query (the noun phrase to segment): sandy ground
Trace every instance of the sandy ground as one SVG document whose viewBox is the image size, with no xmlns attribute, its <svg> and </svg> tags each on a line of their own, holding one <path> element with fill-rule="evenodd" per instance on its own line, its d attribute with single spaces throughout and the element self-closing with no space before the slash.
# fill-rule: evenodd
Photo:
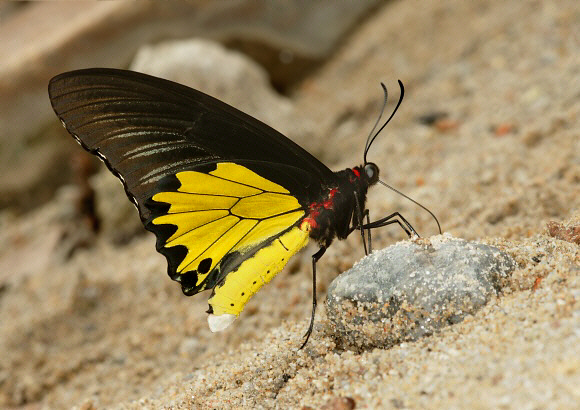
<svg viewBox="0 0 580 410">
<path fill-rule="evenodd" d="M 514 257 L 519 264 L 503 294 L 473 316 L 430 337 L 384 350 L 377 349 L 359 354 L 337 349 L 328 334 L 323 305 L 319 310 L 315 330 L 306 349 L 297 351 L 310 316 L 310 248 L 296 256 L 284 272 L 252 299 L 238 321 L 223 334 L 211 334 L 206 323 L 207 294 L 187 298 L 167 276 L 164 258 L 154 252 L 154 236 L 141 235 L 122 247 L 98 237 L 84 240 L 77 221 L 70 218 L 75 188 L 65 186 L 49 204 L 22 217 L 3 211 L 0 219 L 0 406 L 18 408 L 322 408 L 339 409 L 339 397 L 350 397 L 358 408 L 580 409 L 580 249 L 572 235 L 550 235 L 546 226 L 549 221 L 580 227 L 580 8 L 575 0 L 551 2 L 487 1 L 393 2 L 380 9 L 349 36 L 325 66 L 302 83 L 292 96 L 299 117 L 319 123 L 319 139 L 301 142 L 335 170 L 360 163 L 364 139 L 377 115 L 380 97 L 379 81 L 384 81 L 396 99 L 398 77 L 406 84 L 406 98 L 395 118 L 374 145 L 368 157 L 382 168 L 382 178 L 430 208 L 440 219 L 443 229 L 455 236 L 496 245 Z M 398 209 L 425 236 L 437 233 L 432 220 L 422 210 L 385 189 L 377 188 L 369 196 L 368 206 L 375 218 Z M 322 303 L 329 282 L 363 255 L 359 237 L 333 245 L 319 264 L 319 299 Z M 385 228 L 375 233 L 375 246 L 386 246 L 405 237 L 398 229 Z M 422 124 L 418 117 L 443 112 L 447 116 L 431 125 Z M 90 245 L 71 252 L 86 241 Z"/>
</svg>

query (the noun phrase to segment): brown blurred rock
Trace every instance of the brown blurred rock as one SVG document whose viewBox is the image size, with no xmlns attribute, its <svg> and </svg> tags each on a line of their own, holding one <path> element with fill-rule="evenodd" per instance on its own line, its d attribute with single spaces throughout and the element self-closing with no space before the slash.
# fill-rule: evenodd
<svg viewBox="0 0 580 410">
<path fill-rule="evenodd" d="M 75 149 L 65 139 L 55 138 L 56 132 L 47 133 L 47 139 L 36 138 L 17 140 L 13 139 L 7 144 L 2 142 L 0 148 L 0 209 L 7 207 L 12 207 L 21 211 L 28 211 L 41 205 L 52 197 L 57 187 L 68 181 L 68 155 Z M 53 129 L 57 128 L 55 123 Z"/>
<path fill-rule="evenodd" d="M 558 222 L 554 221 L 548 221 L 547 226 L 549 235 L 558 239 L 578 244 L 580 245 L 580 225 L 566 226 Z"/>
</svg>

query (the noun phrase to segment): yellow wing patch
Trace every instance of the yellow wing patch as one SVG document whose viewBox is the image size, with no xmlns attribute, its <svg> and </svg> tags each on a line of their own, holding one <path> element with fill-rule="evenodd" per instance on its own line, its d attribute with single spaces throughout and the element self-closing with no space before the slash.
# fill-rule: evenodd
<svg viewBox="0 0 580 410">
<path fill-rule="evenodd" d="M 291 195 L 288 190 L 262 177 L 245 167 L 232 163 L 218 163 L 216 169 L 208 173 L 193 171 L 185 171 L 175 174 L 181 185 L 176 191 L 159 192 L 151 199 L 171 205 L 166 214 L 157 217 L 151 222 L 155 225 L 174 225 L 177 229 L 167 240 L 163 247 L 184 246 L 187 250 L 185 257 L 178 263 L 177 272 L 181 274 L 193 271 L 197 273 L 197 287 L 202 284 L 226 255 L 236 251 L 241 253 L 287 230 L 302 218 L 305 213 L 296 198 Z M 197 291 L 205 289 L 202 285 Z"/>
<path fill-rule="evenodd" d="M 207 211 L 192 211 L 191 213 L 195 212 L 195 217 L 184 217 L 183 213 L 177 214 L 169 214 L 161 216 L 155 219 L 155 224 L 169 224 L 177 226 L 177 230 L 167 241 L 166 246 L 173 246 L 183 244 L 182 242 L 190 239 L 183 237 L 188 234 L 197 233 L 201 236 L 204 229 L 208 229 L 208 227 L 211 223 L 229 216 L 228 210 L 209 210 Z M 225 226 L 228 221 L 223 221 Z M 199 239 L 204 240 L 204 236 Z"/>
<path fill-rule="evenodd" d="M 217 209 L 228 210 L 237 202 L 239 198 L 227 196 L 209 195 L 200 195 L 178 192 L 164 192 L 161 194 L 156 194 L 163 198 L 163 202 L 171 204 L 168 214 L 206 210 L 213 210 Z"/>
<path fill-rule="evenodd" d="M 214 289 L 214 293 L 208 301 L 212 309 L 212 314 L 216 316 L 225 315 L 233 315 L 237 317 L 241 312 L 247 302 L 262 286 L 271 281 L 274 276 L 279 273 L 293 255 L 307 244 L 309 237 L 307 232 L 298 227 L 294 228 L 277 238 L 269 245 L 259 250 L 252 258 L 245 261 L 235 270 L 229 273 L 222 284 L 218 284 Z"/>
<path fill-rule="evenodd" d="M 261 219 L 268 218 L 295 210 L 298 203 L 294 198 L 284 194 L 265 192 L 258 195 L 240 199 L 231 209 L 231 213 L 242 218 L 256 218 Z M 288 198 L 294 199 L 289 202 Z"/>
<path fill-rule="evenodd" d="M 231 163 L 220 163 L 215 171 L 210 172 L 210 174 L 220 177 L 226 180 L 237 182 L 243 185 L 248 185 L 267 192 L 271 192 L 289 194 L 289 191 L 282 187 L 262 177 L 250 170 L 237 164 Z"/>
</svg>

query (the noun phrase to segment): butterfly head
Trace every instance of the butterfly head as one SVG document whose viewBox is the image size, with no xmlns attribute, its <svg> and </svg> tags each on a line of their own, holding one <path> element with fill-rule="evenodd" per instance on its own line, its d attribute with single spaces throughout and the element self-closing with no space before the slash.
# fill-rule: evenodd
<svg viewBox="0 0 580 410">
<path fill-rule="evenodd" d="M 350 183 L 353 183 L 361 189 L 363 190 L 366 195 L 366 189 L 371 186 L 376 184 L 379 180 L 379 176 L 380 172 L 378 167 L 375 163 L 367 162 L 366 164 L 357 166 L 351 169 L 350 170 Z"/>
<path fill-rule="evenodd" d="M 377 183 L 379 179 L 379 169 L 378 167 L 375 163 L 369 162 L 365 164 L 363 169 L 364 173 L 364 177 L 365 177 L 369 186 Z"/>
</svg>

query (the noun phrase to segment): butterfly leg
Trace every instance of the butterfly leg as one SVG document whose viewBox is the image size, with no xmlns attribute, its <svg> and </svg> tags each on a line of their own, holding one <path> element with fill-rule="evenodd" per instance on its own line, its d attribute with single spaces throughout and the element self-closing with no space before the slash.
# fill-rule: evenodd
<svg viewBox="0 0 580 410">
<path fill-rule="evenodd" d="M 367 229 L 372 229 L 385 226 L 391 224 L 397 223 L 406 233 L 410 237 L 414 236 L 420 237 L 420 236 L 406 219 L 398 212 L 395 212 L 390 215 L 386 217 L 379 220 L 368 223 L 362 226 Z"/>
<path fill-rule="evenodd" d="M 367 229 L 368 241 L 368 248 L 369 252 L 367 255 L 371 253 L 372 253 L 371 231 L 370 229 L 369 229 Z M 366 211 L 365 209 L 366 221 L 368 225 L 370 222 L 370 213 L 368 209 Z"/>
<path fill-rule="evenodd" d="M 358 220 L 356 226 L 354 223 L 350 230 L 349 234 L 356 229 L 360 229 L 362 238 L 365 255 L 367 255 L 372 252 L 371 243 L 371 234 L 370 229 L 367 229 L 368 243 L 368 248 L 367 245 L 367 240 L 365 237 L 365 230 L 364 219 L 366 215 L 367 220 L 367 224 L 370 223 L 369 210 L 365 209 L 363 212 L 361 209 L 359 200 L 356 191 L 354 191 L 355 200 L 356 214 L 358 216 Z"/>
<path fill-rule="evenodd" d="M 312 309 L 311 318 L 308 330 L 304 335 L 305 339 L 303 343 L 300 348 L 301 350 L 305 346 L 313 330 L 315 314 L 317 304 L 316 289 L 316 264 L 318 260 L 322 257 L 326 250 L 326 246 L 321 246 L 319 250 L 312 256 L 313 285 L 313 289 L 312 294 L 313 294 Z"/>
<path fill-rule="evenodd" d="M 363 221 L 366 216 L 367 224 L 371 223 L 370 222 L 369 209 L 367 209 L 361 214 L 359 225 L 354 229 L 358 228 L 360 229 L 363 243 L 363 246 L 365 251 L 365 255 L 369 255 L 372 251 L 371 234 L 371 230 L 367 228 Z M 368 237 L 365 238 L 365 229 Z"/>
</svg>

